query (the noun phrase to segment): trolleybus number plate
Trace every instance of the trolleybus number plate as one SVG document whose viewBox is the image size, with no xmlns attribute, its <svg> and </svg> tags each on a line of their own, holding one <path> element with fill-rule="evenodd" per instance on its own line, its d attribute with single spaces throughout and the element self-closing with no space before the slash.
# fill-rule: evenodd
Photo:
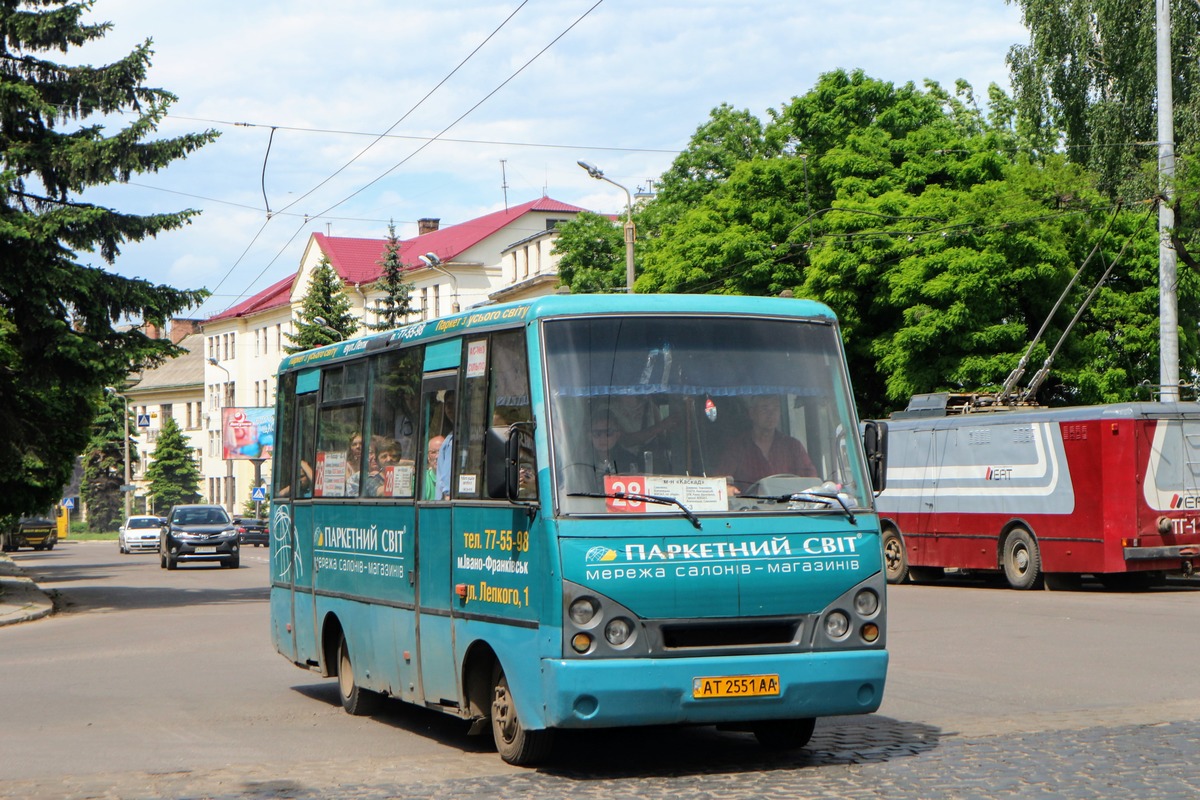
<svg viewBox="0 0 1200 800">
<path fill-rule="evenodd" d="M 712 677 L 698 677 L 693 679 L 693 699 L 736 697 L 778 696 L 780 692 L 779 676 L 775 674 L 759 675 L 730 676 Z"/>
</svg>

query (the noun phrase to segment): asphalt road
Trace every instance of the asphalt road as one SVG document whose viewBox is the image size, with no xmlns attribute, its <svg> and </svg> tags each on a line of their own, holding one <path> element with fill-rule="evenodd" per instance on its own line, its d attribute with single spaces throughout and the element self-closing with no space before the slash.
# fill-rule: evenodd
<svg viewBox="0 0 1200 800">
<path fill-rule="evenodd" d="M 820 721 L 811 746 L 796 754 L 766 754 L 746 735 L 703 728 L 575 733 L 561 738 L 552 763 L 536 771 L 502 764 L 485 739 L 467 738 L 462 722 L 393 702 L 374 718 L 353 718 L 341 712 L 333 682 L 296 668 L 272 651 L 268 630 L 266 550 L 245 550 L 239 571 L 199 565 L 161 571 L 156 555 L 118 555 L 115 543 L 65 543 L 51 552 L 14 554 L 18 564 L 56 594 L 60 612 L 37 622 L 0 628 L 0 797 L 427 798 L 441 797 L 772 798 L 809 797 L 1200 797 L 1200 728 L 1192 686 L 1200 645 L 1192 633 L 1200 590 L 1184 585 L 1147 592 L 1017 592 L 982 582 L 895 587 L 889 592 L 891 669 L 883 707 L 876 715 Z"/>
</svg>

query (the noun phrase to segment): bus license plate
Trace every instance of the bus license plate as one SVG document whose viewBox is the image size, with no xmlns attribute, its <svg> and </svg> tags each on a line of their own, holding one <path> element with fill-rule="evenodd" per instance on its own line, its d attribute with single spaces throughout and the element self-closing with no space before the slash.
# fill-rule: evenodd
<svg viewBox="0 0 1200 800">
<path fill-rule="evenodd" d="M 755 675 L 708 677 L 698 677 L 693 679 L 693 699 L 701 699 L 735 697 L 779 696 L 780 692 L 779 676 L 775 673 L 765 675 Z"/>
</svg>

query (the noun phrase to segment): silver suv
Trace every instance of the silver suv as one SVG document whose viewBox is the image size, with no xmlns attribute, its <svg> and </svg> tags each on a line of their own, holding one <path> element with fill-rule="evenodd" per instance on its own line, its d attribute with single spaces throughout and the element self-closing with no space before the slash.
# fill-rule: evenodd
<svg viewBox="0 0 1200 800">
<path fill-rule="evenodd" d="M 240 549 L 237 529 L 225 509 L 218 505 L 177 505 L 172 508 L 161 529 L 160 540 L 160 567 L 174 571 L 180 561 L 219 561 L 222 567 L 235 568 L 240 567 Z"/>
</svg>

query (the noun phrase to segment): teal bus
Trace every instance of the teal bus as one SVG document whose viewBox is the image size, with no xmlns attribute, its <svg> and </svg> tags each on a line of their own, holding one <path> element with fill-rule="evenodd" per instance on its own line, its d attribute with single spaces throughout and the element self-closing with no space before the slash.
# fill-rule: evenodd
<svg viewBox="0 0 1200 800">
<path fill-rule="evenodd" d="M 487 306 L 289 356 L 279 367 L 271 520 L 271 628 L 276 650 L 295 664 L 336 680 L 344 709 L 352 714 L 370 714 L 385 696 L 461 717 L 473 733 L 491 733 L 505 762 L 530 765 L 547 756 L 555 729 L 701 723 L 754 734 L 766 747 L 803 747 L 821 716 L 871 713 L 881 704 L 887 666 L 885 581 L 874 497 L 885 466 L 885 428 L 857 420 L 836 317 L 820 303 L 798 299 L 667 295 L 555 295 L 519 303 Z"/>
</svg>

